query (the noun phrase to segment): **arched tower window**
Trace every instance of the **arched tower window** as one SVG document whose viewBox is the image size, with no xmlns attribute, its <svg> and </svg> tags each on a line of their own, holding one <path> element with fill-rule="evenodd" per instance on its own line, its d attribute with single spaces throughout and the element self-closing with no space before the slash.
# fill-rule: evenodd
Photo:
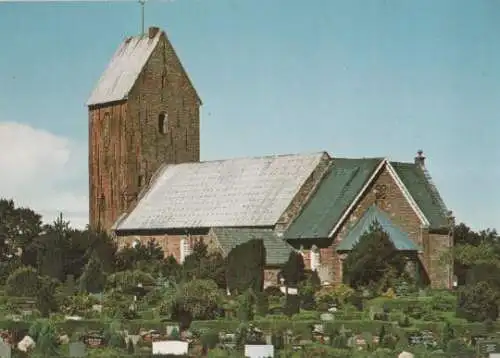
<svg viewBox="0 0 500 358">
<path fill-rule="evenodd" d="M 167 133 L 168 119 L 167 115 L 163 112 L 159 114 L 158 119 L 158 129 L 159 133 L 164 134 L 166 134 Z"/>
</svg>

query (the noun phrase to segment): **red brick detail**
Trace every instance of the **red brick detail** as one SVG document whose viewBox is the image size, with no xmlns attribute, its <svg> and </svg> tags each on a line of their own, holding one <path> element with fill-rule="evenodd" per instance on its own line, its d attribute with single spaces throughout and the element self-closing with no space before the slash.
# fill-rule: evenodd
<svg viewBox="0 0 500 358">
<path fill-rule="evenodd" d="M 359 220 L 365 211 L 372 205 L 377 202 L 378 207 L 388 214 L 392 221 L 408 234 L 411 240 L 421 247 L 423 247 L 423 252 L 420 256 L 421 261 L 430 278 L 438 281 L 431 283 L 436 287 L 443 287 L 445 279 L 441 277 L 438 278 L 438 271 L 448 270 L 448 267 L 443 267 L 438 265 L 437 261 L 434 257 L 441 254 L 445 249 L 446 244 L 434 244 L 438 242 L 442 243 L 444 241 L 434 235 L 426 235 L 426 231 L 422 227 L 421 221 L 402 192 L 397 185 L 386 168 L 383 168 L 381 172 L 374 180 L 347 219 L 341 226 L 334 238 L 333 244 L 327 249 L 321 249 L 321 265 L 330 265 L 330 271 L 333 275 L 333 283 L 342 283 L 342 261 L 339 255 L 336 253 L 335 248 L 341 241 L 347 233 L 347 230 L 351 224 Z M 377 200 L 374 189 L 382 185 L 386 188 L 385 197 Z M 425 239 L 429 236 L 428 240 Z"/>
</svg>

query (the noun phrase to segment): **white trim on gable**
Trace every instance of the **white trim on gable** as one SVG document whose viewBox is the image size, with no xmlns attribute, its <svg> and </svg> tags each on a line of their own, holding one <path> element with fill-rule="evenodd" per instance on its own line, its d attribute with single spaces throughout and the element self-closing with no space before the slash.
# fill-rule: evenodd
<svg viewBox="0 0 500 358">
<path fill-rule="evenodd" d="M 337 232 L 348 216 L 354 209 L 375 179 L 379 173 L 380 174 L 384 167 L 387 167 L 389 173 L 396 184 L 403 194 L 403 195 L 417 215 L 422 223 L 423 226 L 429 226 L 429 222 L 410 194 L 406 187 L 401 180 L 388 160 L 384 158 L 377 167 L 367 181 L 363 187 L 357 195 L 331 231 L 328 237 L 331 237 Z"/>
<path fill-rule="evenodd" d="M 387 162 L 387 159 L 383 159 L 379 164 L 367 181 L 363 187 L 351 203 L 347 209 L 342 215 L 339 221 L 335 224 L 334 228 L 330 231 L 329 237 L 331 237 L 335 234 L 347 217 L 357 204 L 361 198 L 365 193 L 371 183 L 379 173 Z"/>
<path fill-rule="evenodd" d="M 387 168 L 389 173 L 396 184 L 403 194 L 405 198 L 408 202 L 416 214 L 419 218 L 423 226 L 427 227 L 431 225 L 428 220 L 413 198 L 408 190 L 391 164 L 387 161 Z"/>
</svg>

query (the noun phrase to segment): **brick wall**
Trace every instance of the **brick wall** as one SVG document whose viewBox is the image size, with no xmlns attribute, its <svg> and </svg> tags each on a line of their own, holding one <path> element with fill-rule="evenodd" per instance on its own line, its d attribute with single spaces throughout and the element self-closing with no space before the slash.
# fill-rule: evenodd
<svg viewBox="0 0 500 358">
<path fill-rule="evenodd" d="M 210 232 L 206 235 L 148 235 L 136 236 L 132 235 L 128 236 L 118 236 L 116 239 L 120 250 L 121 249 L 132 244 L 137 240 L 143 244 L 147 244 L 150 240 L 154 240 L 162 248 L 165 257 L 172 255 L 180 263 L 180 256 L 181 252 L 180 248 L 182 239 L 188 239 L 190 247 L 192 248 L 197 240 L 203 240 L 207 245 L 210 252 L 218 249 L 217 243 L 214 235 Z"/>
<path fill-rule="evenodd" d="M 129 130 L 127 103 L 123 102 L 102 106 L 94 107 L 89 110 L 89 217 L 90 225 L 95 228 L 101 223 L 104 228 L 111 226 L 117 216 L 127 208 L 129 198 L 126 196 L 127 180 L 130 174 L 129 162 L 134 160 L 133 153 L 128 147 L 125 134 Z"/>
<path fill-rule="evenodd" d="M 96 227 L 99 218 L 104 229 L 108 230 L 122 213 L 130 211 L 140 191 L 163 163 L 177 163 L 199 161 L 200 155 L 200 134 L 199 111 L 200 101 L 173 48 L 164 34 L 160 40 L 131 91 L 127 103 L 89 108 L 89 127 L 90 221 L 92 227 Z M 163 130 L 159 128 L 159 115 L 164 115 L 166 124 Z"/>
<path fill-rule="evenodd" d="M 292 222 L 298 215 L 313 193 L 324 176 L 331 163 L 329 155 L 324 153 L 318 165 L 304 183 L 276 224 L 275 229 L 278 232 L 284 232 Z"/>
<path fill-rule="evenodd" d="M 428 260 L 429 274 L 431 282 L 431 286 L 435 288 L 451 288 L 452 286 L 453 272 L 451 262 L 445 262 L 442 257 L 452 246 L 452 239 L 449 235 L 429 234 L 429 251 Z"/>
<path fill-rule="evenodd" d="M 425 254 L 426 250 L 423 240 L 422 224 L 419 218 L 406 199 L 387 169 L 383 168 L 381 172 L 370 186 L 346 221 L 335 236 L 332 248 L 333 257 L 331 259 L 334 283 L 338 283 L 342 282 L 342 261 L 340 256 L 336 253 L 335 248 L 347 233 L 349 226 L 359 220 L 363 214 L 370 206 L 376 202 L 375 189 L 379 192 L 383 191 L 385 193 L 383 197 L 378 200 L 377 204 L 383 211 L 387 213 L 393 222 L 409 235 L 410 239 L 420 246 L 424 248 L 424 254 L 420 256 L 422 263 L 428 273 L 430 268 L 427 262 L 427 258 Z"/>
</svg>

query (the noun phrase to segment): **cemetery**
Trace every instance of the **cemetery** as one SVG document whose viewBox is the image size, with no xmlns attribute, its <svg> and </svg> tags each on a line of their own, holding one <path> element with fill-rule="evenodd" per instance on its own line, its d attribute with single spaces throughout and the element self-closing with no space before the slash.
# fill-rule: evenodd
<svg viewBox="0 0 500 358">
<path fill-rule="evenodd" d="M 25 256 L 7 258 L 0 264 L 0 357 L 7 357 L 316 357 L 487 357 L 500 351 L 498 312 L 497 267 L 487 262 L 484 253 L 491 252 L 483 246 L 464 255 L 457 252 L 455 258 L 469 267 L 465 284 L 455 289 L 438 290 L 418 283 L 393 252 L 393 247 L 383 244 L 385 235 L 376 227 L 364 234 L 345 262 L 346 282 L 334 285 L 320 280 L 317 271 L 306 270 L 302 253 L 294 250 L 280 270 L 276 284 L 264 286 L 265 248 L 261 239 L 253 239 L 235 246 L 226 257 L 212 251 L 200 240 L 181 264 L 165 254 L 154 241 L 117 250 L 112 239 L 101 233 L 70 231 L 60 222 L 55 223 L 53 236 L 31 243 L 38 246 L 36 252 L 26 247 Z M 44 250 L 42 244 L 50 244 L 50 250 Z M 482 261 L 471 266 L 471 259 Z"/>
</svg>

